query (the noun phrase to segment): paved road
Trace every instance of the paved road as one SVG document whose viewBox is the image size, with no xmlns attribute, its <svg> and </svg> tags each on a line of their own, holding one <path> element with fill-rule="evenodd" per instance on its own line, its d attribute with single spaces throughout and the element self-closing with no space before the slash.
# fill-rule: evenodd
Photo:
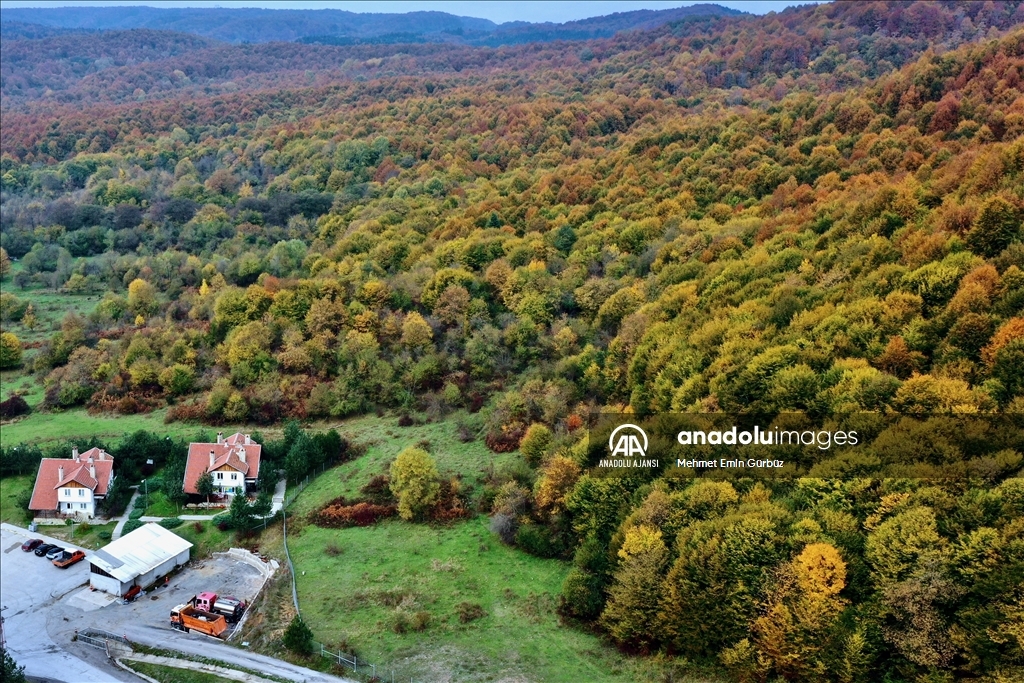
<svg viewBox="0 0 1024 683">
<path fill-rule="evenodd" d="M 44 559 L 22 551 L 19 546 L 28 538 L 47 538 L 41 534 L 31 534 L 25 530 L 4 523 L 0 528 L 0 593 L 3 607 L 4 633 L 8 648 L 19 665 L 24 666 L 27 675 L 36 679 L 62 680 L 78 683 L 108 683 L 120 680 L 134 680 L 123 673 L 107 671 L 71 655 L 56 643 L 47 633 L 47 622 L 53 607 L 69 594 L 75 592 L 88 581 L 88 563 L 81 562 L 65 570 L 58 569 Z M 68 543 L 58 542 L 64 547 L 69 547 Z"/>
<path fill-rule="evenodd" d="M 252 669 L 268 674 L 306 683 L 358 683 L 350 679 L 343 679 L 273 658 L 239 649 L 223 644 L 205 636 L 184 634 L 169 627 L 146 625 L 138 626 L 129 636 L 129 640 L 148 646 L 174 650 L 188 654 L 213 658 L 227 663 Z"/>
<path fill-rule="evenodd" d="M 129 518 L 130 514 L 133 509 L 134 503 L 140 494 L 137 486 L 136 485 L 135 491 L 127 505 L 123 514 L 119 519 L 111 535 L 111 540 L 116 540 L 120 538 L 124 527 Z"/>
<path fill-rule="evenodd" d="M 88 581 L 88 563 L 81 562 L 65 570 L 58 569 L 44 559 L 19 550 L 26 538 L 47 538 L 4 523 L 0 528 L 0 594 L 2 598 L 5 634 L 10 651 L 19 664 L 25 666 L 27 675 L 40 680 L 74 683 L 108 683 L 112 681 L 139 682 L 134 676 L 109 664 L 102 650 L 72 642 L 73 631 L 94 628 L 124 632 L 130 641 L 193 655 L 212 657 L 224 662 L 303 683 L 356 683 L 348 679 L 342 679 L 224 644 L 203 636 L 185 634 L 170 628 L 164 621 L 165 610 L 179 597 L 172 586 L 159 602 L 136 604 L 127 607 L 116 603 L 103 606 L 86 602 L 80 594 Z M 203 582 L 202 568 L 185 570 L 194 580 Z M 86 598 L 97 599 L 104 594 L 85 591 Z M 160 618 L 145 618 L 151 611 Z M 176 581 L 184 581 L 187 576 L 183 572 Z M 63 547 L 74 547 L 61 541 Z"/>
</svg>

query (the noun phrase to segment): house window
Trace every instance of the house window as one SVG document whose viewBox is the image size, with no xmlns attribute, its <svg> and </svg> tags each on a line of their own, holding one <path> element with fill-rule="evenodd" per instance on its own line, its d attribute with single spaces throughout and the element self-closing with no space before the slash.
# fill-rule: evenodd
<svg viewBox="0 0 1024 683">
<path fill-rule="evenodd" d="M 79 497 L 83 497 L 84 495 L 84 489 L 78 489 L 78 493 Z"/>
<path fill-rule="evenodd" d="M 84 510 L 87 508 L 87 504 L 85 503 L 80 503 L 80 509 Z"/>
<path fill-rule="evenodd" d="M 230 477 L 232 481 L 233 481 L 237 479 L 237 475 L 234 473 L 232 473 Z"/>
<path fill-rule="evenodd" d="M 65 489 L 64 488 L 64 492 L 65 496 L 70 497 L 71 495 L 71 489 L 69 488 Z"/>
<path fill-rule="evenodd" d="M 223 479 L 223 473 L 221 472 L 217 472 L 216 475 L 216 479 L 221 480 Z"/>
</svg>

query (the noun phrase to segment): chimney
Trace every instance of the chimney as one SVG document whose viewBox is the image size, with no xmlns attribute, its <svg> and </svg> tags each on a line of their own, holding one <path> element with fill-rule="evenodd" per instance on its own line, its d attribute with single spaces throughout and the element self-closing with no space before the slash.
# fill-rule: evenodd
<svg viewBox="0 0 1024 683">
<path fill-rule="evenodd" d="M 58 472 L 58 483 L 64 480 L 64 469 L 63 465 L 59 465 Z"/>
<path fill-rule="evenodd" d="M 239 447 L 238 451 L 237 452 L 239 458 L 244 464 L 246 461 L 246 451 L 244 447 Z"/>
<path fill-rule="evenodd" d="M 251 443 L 251 439 L 250 435 L 246 434 L 245 436 L 244 434 L 244 441 L 245 445 L 250 445 Z"/>
<path fill-rule="evenodd" d="M 72 452 L 72 459 L 77 460 L 79 459 L 79 451 L 77 447 L 73 447 Z"/>
<path fill-rule="evenodd" d="M 213 468 L 215 461 L 215 452 L 214 450 L 210 450 L 210 463 L 209 465 L 211 470 Z"/>
<path fill-rule="evenodd" d="M 224 439 L 222 431 L 217 434 L 217 444 L 220 444 L 219 445 L 224 443 Z"/>
<path fill-rule="evenodd" d="M 91 478 L 94 480 L 96 479 L 96 469 L 90 458 L 89 470 Z"/>
</svg>

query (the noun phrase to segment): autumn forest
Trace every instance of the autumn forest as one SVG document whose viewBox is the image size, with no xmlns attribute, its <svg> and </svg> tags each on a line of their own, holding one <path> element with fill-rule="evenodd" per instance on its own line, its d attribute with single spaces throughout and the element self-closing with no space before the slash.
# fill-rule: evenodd
<svg viewBox="0 0 1024 683">
<path fill-rule="evenodd" d="M 276 425 L 386 414 L 442 423 L 451 414 L 479 416 L 479 437 L 493 453 L 518 453 L 522 464 L 492 477 L 474 505 L 508 546 L 571 565 L 557 605 L 563 628 L 593 631 L 632 658 L 666 658 L 731 681 L 1013 682 L 1024 675 L 1024 430 L 993 437 L 972 452 L 950 430 L 929 443 L 962 467 L 954 479 L 888 475 L 879 460 L 844 461 L 786 481 L 605 476 L 593 468 L 604 445 L 588 438 L 586 424 L 595 413 L 709 413 L 804 414 L 823 422 L 858 413 L 910 416 L 1024 414 L 1024 3 L 944 2 L 836 2 L 759 16 L 713 7 L 595 37 L 536 32 L 501 45 L 452 33 L 416 38 L 242 42 L 152 28 L 72 29 L 3 20 L 0 253 L 3 378 L 30 377 L 42 393 L 32 412 L 134 415 L 165 408 L 169 423 Z M 82 305 L 44 322 L 32 296 L 39 292 Z M 926 439 L 908 426 L 904 439 Z"/>
</svg>

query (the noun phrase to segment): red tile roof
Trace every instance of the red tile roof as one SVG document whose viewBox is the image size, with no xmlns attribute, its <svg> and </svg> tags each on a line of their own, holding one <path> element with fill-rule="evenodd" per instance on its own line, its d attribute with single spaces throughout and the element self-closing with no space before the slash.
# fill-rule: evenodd
<svg viewBox="0 0 1024 683">
<path fill-rule="evenodd" d="M 246 480 L 254 480 L 258 478 L 262 448 L 260 444 L 254 442 L 243 434 L 237 433 L 224 440 L 224 443 L 190 443 L 184 482 L 184 492 L 197 495 L 196 485 L 201 475 L 227 466 L 241 472 Z M 213 452 L 213 465 L 210 457 Z"/>
<path fill-rule="evenodd" d="M 30 510 L 56 510 L 58 505 L 58 496 L 57 489 L 70 483 L 75 482 L 92 490 L 95 496 L 103 496 L 107 493 L 112 473 L 113 461 L 110 455 L 98 449 L 91 449 L 85 453 L 79 455 L 77 459 L 64 459 L 48 458 L 41 460 L 29 507 Z M 93 457 L 92 464 L 95 468 L 96 474 L 95 478 L 90 474 L 88 458 Z M 60 477 L 62 466 L 64 478 Z"/>
</svg>

